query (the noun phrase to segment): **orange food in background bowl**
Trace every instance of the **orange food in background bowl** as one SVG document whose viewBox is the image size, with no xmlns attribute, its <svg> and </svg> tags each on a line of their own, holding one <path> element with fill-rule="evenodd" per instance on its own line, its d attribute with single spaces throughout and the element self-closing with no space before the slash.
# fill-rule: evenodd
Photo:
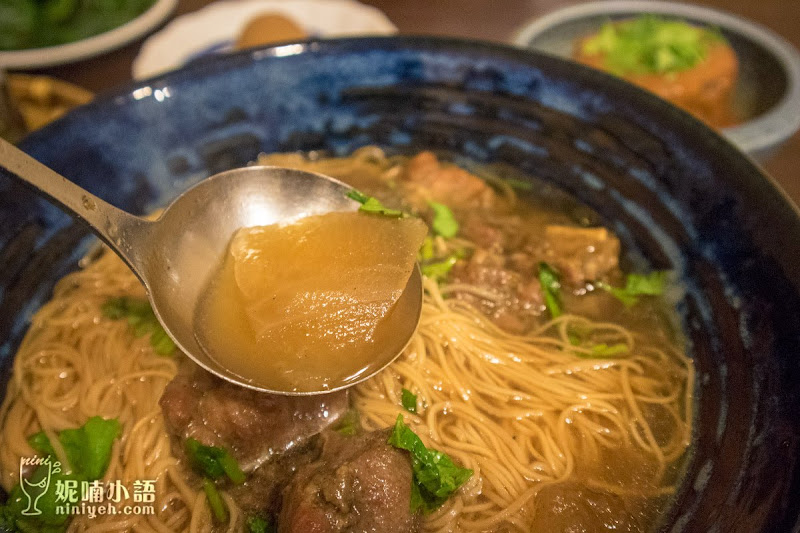
<svg viewBox="0 0 800 533">
<path fill-rule="evenodd" d="M 598 32 L 577 41 L 573 55 L 575 59 L 582 63 L 617 75 L 652 92 L 691 113 L 713 127 L 720 128 L 731 126 L 737 122 L 732 102 L 739 71 L 738 60 L 731 46 L 719 35 L 712 30 L 692 26 L 686 23 L 646 15 L 642 17 L 606 24 Z"/>
<path fill-rule="evenodd" d="M 282 15 L 271 13 L 264 13 L 253 18 L 246 24 L 238 37 L 236 44 L 236 49 L 242 49 L 274 43 L 285 41 L 298 40 L 308 37 L 307 32 L 291 19 Z"/>
</svg>

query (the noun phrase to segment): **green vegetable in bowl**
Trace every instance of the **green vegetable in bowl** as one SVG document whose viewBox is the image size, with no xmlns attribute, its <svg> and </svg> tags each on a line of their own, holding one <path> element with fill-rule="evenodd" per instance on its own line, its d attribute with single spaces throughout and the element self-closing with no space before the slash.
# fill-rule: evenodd
<svg viewBox="0 0 800 533">
<path fill-rule="evenodd" d="M 360 203 L 359 211 L 364 213 L 380 215 L 390 218 L 401 218 L 407 215 L 403 211 L 395 209 L 388 208 L 381 203 L 377 198 L 366 195 L 356 190 L 351 190 L 346 195 L 347 197 Z"/>
<path fill-rule="evenodd" d="M 692 68 L 705 58 L 711 46 L 724 40 L 720 33 L 714 30 L 695 26 L 683 21 L 668 19 L 652 15 L 644 15 L 634 19 L 617 22 L 608 22 L 602 26 L 597 34 L 583 41 L 581 49 L 582 53 L 588 55 L 602 55 L 608 69 L 617 75 L 638 74 L 663 74 L 682 71 Z"/>
<path fill-rule="evenodd" d="M 208 504 L 215 522 L 219 523 L 223 523 L 227 522 L 229 517 L 227 508 L 223 499 L 216 487 L 213 481 L 207 478 L 203 480 L 203 488 L 207 498 Z"/>
<path fill-rule="evenodd" d="M 550 314 L 551 318 L 558 318 L 562 313 L 562 308 L 560 294 L 560 278 L 557 272 L 550 266 L 542 261 L 539 265 L 539 271 L 538 276 L 543 292 L 546 307 Z"/>
<path fill-rule="evenodd" d="M 246 477 L 235 458 L 231 455 L 229 451 L 221 447 L 207 446 L 202 444 L 194 438 L 187 438 L 185 445 L 186 454 L 193 468 L 207 478 L 213 480 L 226 476 L 235 484 L 240 484 L 244 482 Z"/>
<path fill-rule="evenodd" d="M 274 521 L 257 516 L 253 516 L 247 519 L 247 527 L 249 533 L 276 533 L 277 529 L 275 525 Z"/>
<path fill-rule="evenodd" d="M 82 427 L 60 431 L 57 436 L 66 455 L 67 465 L 57 464 L 57 457 L 52 444 L 44 432 L 39 432 L 30 436 L 28 442 L 41 458 L 48 458 L 49 463 L 40 465 L 26 481 L 29 486 L 46 486 L 45 491 L 37 501 L 38 513 L 31 514 L 26 511 L 29 503 L 29 498 L 19 484 L 12 488 L 5 503 L 0 506 L 0 531 L 18 531 L 24 533 L 60 533 L 67 530 L 69 515 L 59 511 L 59 506 L 63 504 L 59 499 L 56 488 L 59 484 L 89 482 L 101 479 L 105 473 L 110 461 L 113 444 L 122 430 L 118 420 L 92 416 Z"/>
<path fill-rule="evenodd" d="M 160 355 L 172 355 L 176 349 L 175 344 L 160 324 L 147 300 L 124 296 L 110 299 L 103 304 L 102 309 L 103 315 L 112 320 L 126 319 L 134 335 L 139 338 L 150 333 L 150 343 L 156 353 Z"/>
<path fill-rule="evenodd" d="M 437 509 L 462 485 L 472 476 L 473 470 L 457 466 L 448 455 L 438 450 L 427 448 L 419 437 L 404 423 L 402 415 L 398 415 L 395 425 L 388 441 L 390 445 L 410 452 L 413 474 L 411 500 L 411 511 L 416 512 L 420 510 L 427 514 Z"/>
<path fill-rule="evenodd" d="M 434 213 L 434 217 L 432 223 L 432 228 L 435 234 L 447 238 L 451 238 L 455 236 L 459 229 L 459 225 L 449 207 L 443 204 L 431 201 L 429 204 Z"/>
<path fill-rule="evenodd" d="M 71 472 L 89 480 L 100 479 L 105 472 L 110 460 L 111 450 L 113 442 L 120 433 L 120 423 L 115 419 L 104 419 L 98 415 L 88 419 L 84 426 L 74 429 L 66 429 L 58 433 L 59 440 L 66 454 Z M 39 432 L 29 437 L 29 443 L 35 450 L 43 455 L 56 456 L 49 439 L 44 432 Z"/>
<path fill-rule="evenodd" d="M 649 274 L 644 275 L 633 273 L 627 274 L 625 286 L 620 288 L 610 286 L 601 282 L 597 283 L 598 288 L 608 291 L 610 293 L 627 307 L 631 307 L 636 304 L 641 296 L 659 296 L 663 294 L 667 285 L 668 272 L 664 271 L 654 271 Z"/>
<path fill-rule="evenodd" d="M 106 32 L 122 25 L 139 16 L 154 4 L 156 0 L 0 0 L 0 51 L 7 51 L 55 46 L 73 42 Z"/>
<path fill-rule="evenodd" d="M 403 388 L 401 392 L 401 402 L 404 408 L 408 411 L 412 413 L 417 413 L 417 395 L 413 394 L 409 389 Z"/>
</svg>

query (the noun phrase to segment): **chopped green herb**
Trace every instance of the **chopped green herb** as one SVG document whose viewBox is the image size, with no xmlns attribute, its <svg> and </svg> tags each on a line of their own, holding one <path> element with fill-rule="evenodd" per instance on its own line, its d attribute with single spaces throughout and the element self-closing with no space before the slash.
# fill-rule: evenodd
<svg viewBox="0 0 800 533">
<path fill-rule="evenodd" d="M 30 499 L 18 484 L 11 489 L 5 503 L 0 506 L 0 531 L 28 533 L 62 533 L 67 530 L 69 515 L 62 512 L 63 502 L 58 499 L 55 487 L 68 481 L 76 482 L 87 481 L 73 474 L 67 474 L 59 470 L 52 464 L 39 466 L 28 479 L 27 485 L 40 486 L 44 485 L 49 488 L 43 493 L 37 490 L 35 494 L 42 494 L 36 501 L 36 509 L 41 513 L 37 515 L 29 515 Z"/>
<path fill-rule="evenodd" d="M 46 456 L 57 457 L 57 456 L 47 435 L 42 430 L 28 437 L 28 442 L 31 447 L 39 453 L 46 457 Z"/>
<path fill-rule="evenodd" d="M 352 199 L 361 204 L 358 211 L 362 212 L 379 215 L 392 218 L 401 218 L 407 215 L 401 210 L 387 208 L 376 198 L 365 195 L 359 191 L 355 190 L 351 190 L 345 195 L 349 198 Z"/>
<path fill-rule="evenodd" d="M 690 69 L 706 58 L 708 52 L 712 45 L 724 40 L 718 31 L 698 27 L 679 20 L 673 20 L 651 15 L 644 15 L 633 19 L 615 23 L 610 21 L 603 25 L 596 35 L 584 41 L 582 48 L 583 53 L 589 55 L 603 55 L 606 68 L 617 75 L 636 74 L 665 74 Z"/>
<path fill-rule="evenodd" d="M 50 47 L 78 41 L 114 29 L 139 16 L 154 4 L 156 0 L 111 0 L 93 1 L 71 0 L 3 0 L 0 4 L 0 51 L 6 51 Z"/>
<path fill-rule="evenodd" d="M 203 482 L 203 488 L 207 498 L 214 520 L 218 523 L 224 523 L 228 521 L 228 512 L 224 502 L 215 485 L 210 479 L 206 478 Z"/>
<path fill-rule="evenodd" d="M 138 338 L 150 333 L 150 343 L 156 353 L 160 355 L 171 355 L 177 347 L 158 321 L 148 301 L 136 298 L 123 296 L 109 299 L 102 307 L 103 314 L 109 319 L 116 320 L 126 318 L 133 333 Z"/>
<path fill-rule="evenodd" d="M 581 340 L 578 334 L 571 330 L 568 330 L 567 334 L 569 342 L 574 346 L 578 346 L 581 344 Z"/>
<path fill-rule="evenodd" d="M 409 427 L 404 424 L 402 414 L 399 414 L 388 443 L 397 448 L 409 451 L 411 456 L 413 474 L 411 504 L 412 513 L 420 510 L 427 514 L 437 509 L 464 483 L 472 476 L 473 470 L 457 466 L 444 452 L 427 448 L 422 441 Z"/>
<path fill-rule="evenodd" d="M 439 282 L 444 280 L 448 275 L 459 258 L 456 254 L 454 254 L 441 261 L 421 265 L 421 272 L 427 277 Z"/>
<path fill-rule="evenodd" d="M 668 272 L 664 271 L 655 271 L 647 275 L 643 275 L 632 273 L 627 276 L 625 291 L 639 295 L 650 295 L 655 296 L 663 294 L 666 285 Z"/>
<path fill-rule="evenodd" d="M 503 181 L 516 190 L 525 191 L 529 191 L 533 190 L 533 185 L 531 182 L 519 179 L 511 178 L 507 178 L 503 180 Z"/>
<path fill-rule="evenodd" d="M 583 328 L 571 325 L 567 330 L 567 334 L 570 344 L 577 347 L 588 348 L 590 353 L 582 351 L 574 351 L 575 355 L 582 358 L 608 358 L 623 353 L 627 353 L 630 347 L 624 343 L 619 343 L 611 345 L 604 343 L 590 344 L 592 341 L 585 341 L 586 337 L 590 336 L 591 332 Z"/>
<path fill-rule="evenodd" d="M 559 277 L 555 270 L 546 263 L 542 262 L 539 265 L 539 272 L 538 277 L 543 291 L 546 307 L 550 314 L 551 318 L 556 318 L 562 314 L 560 295 L 560 290 L 561 286 Z"/>
<path fill-rule="evenodd" d="M 193 467 L 206 477 L 215 480 L 225 475 L 235 484 L 240 484 L 244 482 L 246 477 L 239 466 L 235 458 L 224 448 L 204 445 L 195 439 L 190 437 L 186 440 L 185 447 L 187 455 Z"/>
<path fill-rule="evenodd" d="M 604 358 L 611 357 L 623 353 L 627 353 L 629 349 L 628 345 L 624 343 L 620 343 L 609 345 L 603 343 L 591 345 L 591 357 Z M 584 357 L 589 357 L 585 354 L 578 354 Z"/>
<path fill-rule="evenodd" d="M 352 189 L 346 193 L 346 197 L 352 199 L 361 204 L 365 204 L 370 197 L 355 189 Z"/>
<path fill-rule="evenodd" d="M 361 426 L 360 423 L 360 417 L 358 411 L 352 408 L 347 411 L 337 423 L 333 429 L 339 433 L 346 436 L 351 436 L 356 435 L 359 431 Z"/>
<path fill-rule="evenodd" d="M 377 199 L 371 196 L 358 210 L 362 212 L 370 213 L 392 218 L 402 218 L 405 214 L 400 210 L 387 208 Z"/>
<path fill-rule="evenodd" d="M 644 275 L 632 273 L 627 275 L 625 286 L 621 288 L 616 288 L 601 282 L 596 284 L 598 287 L 609 292 L 627 307 L 631 307 L 637 303 L 640 296 L 658 296 L 663 294 L 666 287 L 668 274 L 666 271 L 655 271 L 647 275 Z"/>
<path fill-rule="evenodd" d="M 430 236 L 426 236 L 418 254 L 418 261 L 428 261 L 434 258 L 435 252 L 434 247 L 433 240 Z"/>
<path fill-rule="evenodd" d="M 120 425 L 116 419 L 104 419 L 98 415 L 88 419 L 84 426 L 74 429 L 67 429 L 59 432 L 58 438 L 67 456 L 71 473 L 90 481 L 99 479 L 104 475 L 110 459 L 113 442 L 119 435 Z M 39 432 L 30 436 L 28 440 L 30 445 L 38 452 L 44 455 L 56 456 L 52 445 L 44 432 Z"/>
<path fill-rule="evenodd" d="M 455 236 L 459 229 L 459 225 L 455 217 L 450 208 L 443 204 L 431 201 L 429 203 L 434 213 L 434 217 L 432 223 L 432 228 L 434 233 L 445 238 L 451 238 Z"/>
<path fill-rule="evenodd" d="M 277 528 L 272 520 L 265 519 L 259 516 L 250 516 L 247 521 L 248 533 L 277 533 Z"/>
<path fill-rule="evenodd" d="M 408 411 L 412 413 L 417 413 L 417 395 L 414 394 L 409 390 L 403 387 L 401 395 L 401 402 L 403 407 Z"/>
<path fill-rule="evenodd" d="M 61 512 L 61 502 L 54 487 L 67 481 L 81 482 L 93 481 L 102 478 L 108 466 L 114 439 L 119 435 L 120 425 L 116 419 L 106 419 L 96 416 L 91 418 L 80 428 L 64 430 L 58 433 L 58 438 L 65 451 L 69 465 L 57 465 L 57 459 L 52 444 L 44 432 L 35 433 L 29 437 L 28 442 L 48 463 L 38 467 L 26 482 L 27 485 L 48 487 L 37 499 L 37 508 L 40 514 L 32 515 L 26 513 L 30 502 L 19 484 L 12 488 L 6 501 L 0 508 L 0 531 L 18 531 L 24 533 L 61 533 L 67 529 L 69 515 Z"/>
</svg>

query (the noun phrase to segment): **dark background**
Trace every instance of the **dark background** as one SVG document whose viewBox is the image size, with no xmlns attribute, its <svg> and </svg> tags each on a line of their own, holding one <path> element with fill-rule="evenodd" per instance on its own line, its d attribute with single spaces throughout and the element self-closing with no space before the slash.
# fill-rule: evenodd
<svg viewBox="0 0 800 533">
<path fill-rule="evenodd" d="M 582 3 L 578 0 L 361 0 L 384 11 L 403 34 L 435 34 L 503 42 L 508 42 L 515 31 L 527 21 L 562 7 Z M 131 64 L 144 40 L 139 40 L 121 49 L 80 63 L 46 69 L 39 72 L 67 80 L 94 91 L 100 92 L 130 80 Z M 753 20 L 773 30 L 800 49 L 800 0 L 705 0 L 693 3 L 722 9 Z M 800 133 L 793 136 L 764 166 L 768 173 L 774 176 L 796 203 L 800 204 Z M 197 10 L 212 2 L 212 0 L 180 0 L 175 16 Z"/>
</svg>

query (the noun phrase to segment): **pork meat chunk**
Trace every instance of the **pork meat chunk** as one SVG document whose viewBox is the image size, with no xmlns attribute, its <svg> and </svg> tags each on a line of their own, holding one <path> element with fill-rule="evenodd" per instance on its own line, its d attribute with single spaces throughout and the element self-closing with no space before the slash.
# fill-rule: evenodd
<svg viewBox="0 0 800 533">
<path fill-rule="evenodd" d="M 408 453 L 391 447 L 387 442 L 389 434 L 388 430 L 347 437 L 331 432 L 323 434 L 323 449 L 321 457 L 314 463 L 301 469 L 284 493 L 283 505 L 278 522 L 280 533 L 416 533 L 419 529 L 418 517 L 410 512 L 412 469 Z"/>
<path fill-rule="evenodd" d="M 489 207 L 494 203 L 495 194 L 491 187 L 482 179 L 457 166 L 441 163 L 432 152 L 426 151 L 412 157 L 402 178 L 401 184 L 413 203 L 420 209 L 426 209 L 428 200 L 432 200 L 443 203 L 451 207 L 461 209 L 466 208 Z"/>
<path fill-rule="evenodd" d="M 591 281 L 606 279 L 618 269 L 618 265 L 620 250 L 620 243 L 616 236 L 604 228 L 584 228 L 556 225 L 550 225 L 545 228 L 546 251 L 545 256 L 547 262 L 551 263 L 563 274 L 565 281 L 575 286 L 579 286 Z"/>
<path fill-rule="evenodd" d="M 346 391 L 316 396 L 291 396 L 271 395 L 237 386 L 216 377 L 189 362 L 183 364 L 178 375 L 165 389 L 160 402 L 168 431 L 182 440 L 191 437 L 208 446 L 222 446 L 230 450 L 245 471 L 251 471 L 274 457 L 302 444 L 338 420 L 349 409 Z"/>
</svg>

